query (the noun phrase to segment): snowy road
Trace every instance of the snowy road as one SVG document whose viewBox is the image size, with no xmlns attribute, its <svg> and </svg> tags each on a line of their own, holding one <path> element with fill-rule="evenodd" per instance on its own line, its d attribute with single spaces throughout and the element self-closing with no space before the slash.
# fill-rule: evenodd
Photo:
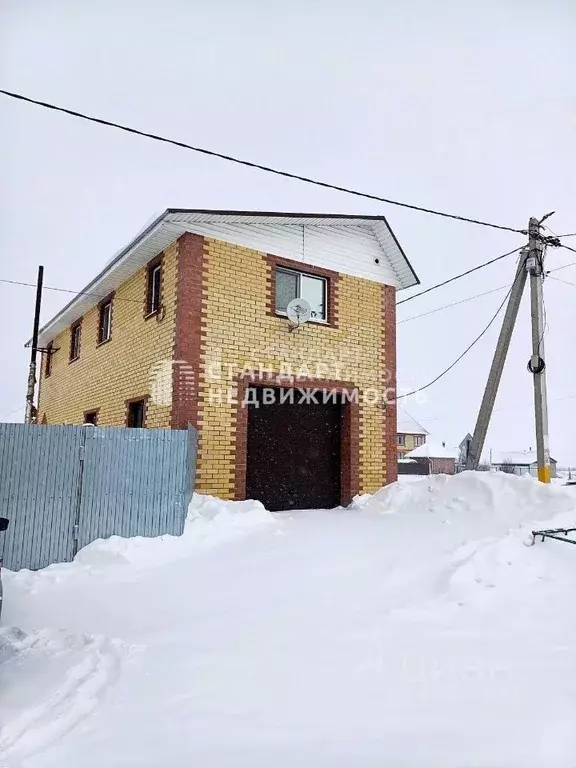
<svg viewBox="0 0 576 768">
<path fill-rule="evenodd" d="M 523 521 L 575 522 L 574 490 L 545 489 L 529 479 L 466 475 L 389 488 L 355 510 L 271 516 L 252 503 L 232 504 L 197 500 L 195 518 L 180 539 L 112 541 L 86 548 L 75 564 L 53 567 L 39 573 L 7 574 L 4 624 L 20 627 L 0 647 L 0 763 L 15 768 L 144 768 L 201 766 L 267 768 L 342 766 L 575 768 L 576 750 L 572 736 L 576 712 L 575 600 L 576 548 L 553 542 L 526 548 Z"/>
</svg>

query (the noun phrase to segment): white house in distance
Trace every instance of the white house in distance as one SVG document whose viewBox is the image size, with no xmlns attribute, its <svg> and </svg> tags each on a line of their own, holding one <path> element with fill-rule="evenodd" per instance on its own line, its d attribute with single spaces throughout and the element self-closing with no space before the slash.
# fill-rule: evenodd
<svg viewBox="0 0 576 768">
<path fill-rule="evenodd" d="M 498 471 L 503 471 L 511 474 L 522 475 L 529 474 L 537 478 L 537 458 L 536 451 L 532 450 L 526 451 L 490 451 L 490 461 L 491 469 Z M 551 470 L 551 476 L 556 478 L 556 472 L 557 462 L 551 456 L 550 460 Z"/>
</svg>

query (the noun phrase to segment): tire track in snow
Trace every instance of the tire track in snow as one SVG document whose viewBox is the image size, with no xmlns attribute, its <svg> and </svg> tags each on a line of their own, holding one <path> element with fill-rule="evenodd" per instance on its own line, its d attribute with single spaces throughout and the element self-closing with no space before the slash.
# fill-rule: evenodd
<svg viewBox="0 0 576 768">
<path fill-rule="evenodd" d="M 11 638 L 15 657 L 23 663 L 30 654 L 42 653 L 52 658 L 65 656 L 67 652 L 81 652 L 82 659 L 68 667 L 63 680 L 48 696 L 19 714 L 14 720 L 3 725 L 0 737 L 0 765 L 18 766 L 21 760 L 44 749 L 67 733 L 95 709 L 99 701 L 118 677 L 123 643 L 105 637 L 85 635 L 80 638 L 48 630 L 43 630 L 24 636 L 14 633 Z"/>
</svg>

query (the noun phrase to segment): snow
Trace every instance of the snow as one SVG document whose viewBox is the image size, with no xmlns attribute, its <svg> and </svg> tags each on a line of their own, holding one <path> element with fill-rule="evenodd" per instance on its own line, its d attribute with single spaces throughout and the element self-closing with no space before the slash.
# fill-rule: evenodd
<svg viewBox="0 0 576 768">
<path fill-rule="evenodd" d="M 576 762 L 572 731 L 576 713 L 576 663 L 572 640 L 576 626 L 576 550 L 553 540 L 531 546 L 531 529 L 575 524 L 575 491 L 501 473 L 464 473 L 454 476 L 431 476 L 357 497 L 349 509 L 271 515 L 256 502 L 229 503 L 195 496 L 183 537 L 97 541 L 80 552 L 74 563 L 52 566 L 40 572 L 5 572 L 5 627 L 0 644 L 0 765 L 18 768 L 142 768 L 203 766 L 264 768 L 376 766 L 399 768 L 573 768 Z"/>
<path fill-rule="evenodd" d="M 458 448 L 446 447 L 443 443 L 432 440 L 429 439 L 427 442 L 405 454 L 405 458 L 446 458 L 455 459 L 459 457 L 460 452 Z"/>
<path fill-rule="evenodd" d="M 398 407 L 397 416 L 397 432 L 401 434 L 427 435 L 428 431 L 421 425 L 408 413 L 400 407 Z"/>
<path fill-rule="evenodd" d="M 496 465 L 510 463 L 517 465 L 531 465 L 537 463 L 537 454 L 535 450 L 519 451 L 491 451 L 491 463 Z"/>
</svg>

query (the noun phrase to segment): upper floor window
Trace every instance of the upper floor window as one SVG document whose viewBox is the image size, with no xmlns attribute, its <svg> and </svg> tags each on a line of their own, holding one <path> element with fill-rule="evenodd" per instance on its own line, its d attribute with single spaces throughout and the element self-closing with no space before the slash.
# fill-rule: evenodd
<svg viewBox="0 0 576 768">
<path fill-rule="evenodd" d="M 99 313 L 98 344 L 102 343 L 109 340 L 111 337 L 112 309 L 112 298 L 109 298 L 100 304 Z"/>
<path fill-rule="evenodd" d="M 156 313 L 160 309 L 161 301 L 162 264 L 159 260 L 148 266 L 147 277 L 146 310 L 146 315 Z"/>
<path fill-rule="evenodd" d="M 81 334 L 81 320 L 71 326 L 70 347 L 69 359 L 72 361 L 77 360 L 80 354 Z"/>
<path fill-rule="evenodd" d="M 275 276 L 275 289 L 276 304 L 275 309 L 278 314 L 285 314 L 290 301 L 296 298 L 305 299 L 310 305 L 312 312 L 311 316 L 314 321 L 327 321 L 328 314 L 327 299 L 327 282 L 326 278 L 278 267 Z"/>
<path fill-rule="evenodd" d="M 52 372 L 52 356 L 54 352 L 53 347 L 53 342 L 49 342 L 46 347 L 46 353 L 45 351 L 46 356 L 45 367 L 45 376 L 46 378 L 50 376 Z"/>
<path fill-rule="evenodd" d="M 405 446 L 406 441 L 405 438 L 406 438 L 405 434 L 397 434 L 397 445 L 400 446 Z"/>
<path fill-rule="evenodd" d="M 417 447 L 424 445 L 425 441 L 425 436 L 423 435 L 418 435 L 414 436 L 414 445 Z"/>
</svg>

